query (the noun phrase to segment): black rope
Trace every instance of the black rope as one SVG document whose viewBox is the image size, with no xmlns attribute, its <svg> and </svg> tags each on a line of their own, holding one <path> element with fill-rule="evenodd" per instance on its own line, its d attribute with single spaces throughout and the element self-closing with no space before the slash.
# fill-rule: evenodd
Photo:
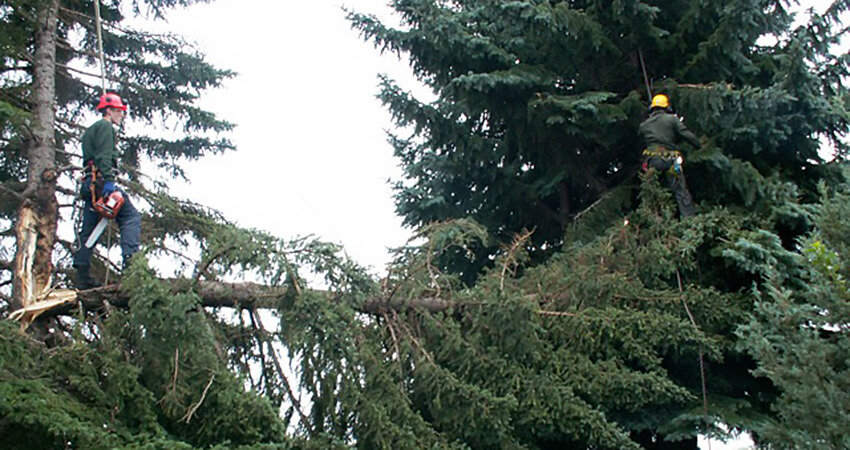
<svg viewBox="0 0 850 450">
<path fill-rule="evenodd" d="M 652 96 L 649 79 L 648 77 L 645 63 L 641 48 L 638 46 L 638 54 L 641 67 L 648 96 L 648 100 L 651 101 Z"/>
</svg>

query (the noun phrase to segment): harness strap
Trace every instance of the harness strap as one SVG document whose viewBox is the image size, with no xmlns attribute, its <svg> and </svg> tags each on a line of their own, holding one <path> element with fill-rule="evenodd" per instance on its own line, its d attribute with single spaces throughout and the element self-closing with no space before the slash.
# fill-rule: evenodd
<svg viewBox="0 0 850 450">
<path fill-rule="evenodd" d="M 97 199 L 96 186 L 97 173 L 98 173 L 97 167 L 90 161 L 87 166 L 91 169 L 91 179 L 90 186 L 91 198 L 92 204 L 95 204 Z"/>
<path fill-rule="evenodd" d="M 661 147 L 652 147 L 654 148 L 643 149 L 642 155 L 648 157 L 658 157 L 663 159 L 672 160 L 676 159 L 681 157 L 681 153 L 676 150 L 671 150 Z"/>
</svg>

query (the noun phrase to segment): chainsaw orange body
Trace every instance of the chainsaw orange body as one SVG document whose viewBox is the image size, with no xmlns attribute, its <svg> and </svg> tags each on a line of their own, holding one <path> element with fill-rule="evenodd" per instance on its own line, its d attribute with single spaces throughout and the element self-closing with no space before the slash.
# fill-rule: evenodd
<svg viewBox="0 0 850 450">
<path fill-rule="evenodd" d="M 100 197 L 94 204 L 93 206 L 96 212 L 102 217 L 109 219 L 114 219 L 117 215 L 125 201 L 123 195 L 118 191 L 114 191 L 108 195 Z"/>
</svg>

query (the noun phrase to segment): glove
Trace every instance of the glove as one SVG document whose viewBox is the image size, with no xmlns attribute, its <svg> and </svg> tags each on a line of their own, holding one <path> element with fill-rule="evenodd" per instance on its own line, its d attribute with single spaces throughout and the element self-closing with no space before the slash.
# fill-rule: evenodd
<svg viewBox="0 0 850 450">
<path fill-rule="evenodd" d="M 108 181 L 104 183 L 103 189 L 102 196 L 106 197 L 116 190 L 115 182 L 113 181 Z"/>
</svg>

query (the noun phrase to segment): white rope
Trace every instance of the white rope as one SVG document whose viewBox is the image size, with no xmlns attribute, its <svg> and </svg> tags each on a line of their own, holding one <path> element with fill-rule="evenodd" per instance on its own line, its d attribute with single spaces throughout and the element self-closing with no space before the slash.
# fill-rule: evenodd
<svg viewBox="0 0 850 450">
<path fill-rule="evenodd" d="M 103 47 L 102 31 L 100 11 L 100 0 L 95 0 L 94 4 L 95 6 L 96 32 L 98 47 L 98 54 L 100 62 L 101 81 L 102 93 L 104 96 L 106 93 L 106 86 L 105 65 Z M 111 249 L 112 229 L 110 225 L 107 234 L 107 240 L 106 271 L 104 283 L 107 286 L 109 282 L 109 253 Z"/>
<path fill-rule="evenodd" d="M 109 281 L 110 267 L 109 267 L 111 247 L 112 235 L 113 228 L 111 222 L 107 228 L 107 239 L 105 265 L 104 263 L 105 269 L 105 274 L 104 285 L 108 285 Z"/>
<path fill-rule="evenodd" d="M 105 82 L 106 84 L 105 69 L 101 24 L 100 7 L 100 0 L 95 0 L 94 4 L 95 6 L 96 30 L 97 39 L 98 43 L 98 51 L 100 63 L 101 77 L 101 82 L 102 92 L 105 96 L 106 92 Z"/>
</svg>

